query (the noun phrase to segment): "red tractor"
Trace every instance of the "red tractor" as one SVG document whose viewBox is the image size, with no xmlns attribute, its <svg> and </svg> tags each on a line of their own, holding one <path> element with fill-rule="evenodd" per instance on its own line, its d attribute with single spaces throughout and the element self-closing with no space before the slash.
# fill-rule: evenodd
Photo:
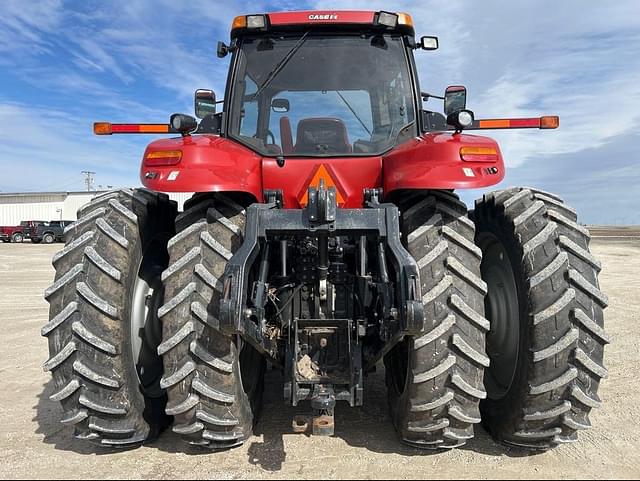
<svg viewBox="0 0 640 481">
<path fill-rule="evenodd" d="M 62 402 L 65 424 L 74 426 L 76 437 L 104 446 L 131 446 L 149 440 L 169 426 L 189 443 L 218 450 L 240 445 L 250 437 L 260 409 L 267 363 L 283 372 L 286 404 L 310 403 L 310 418 L 293 420 L 293 430 L 332 435 L 336 405 L 362 406 L 367 375 L 384 361 L 391 416 L 402 442 L 428 449 L 459 447 L 474 436 L 474 426 L 481 422 L 498 441 L 539 450 L 577 440 L 577 432 L 590 427 L 589 412 L 600 405 L 597 386 L 605 375 L 603 313 L 608 298 L 598 288 L 599 263 L 589 251 L 589 232 L 577 222 L 576 212 L 557 196 L 531 188 L 512 188 L 485 195 L 470 213 L 453 190 L 492 186 L 503 180 L 505 169 L 500 149 L 493 139 L 463 133 L 469 130 L 507 128 L 557 128 L 558 117 L 479 120 L 466 107 L 466 89 L 450 86 L 443 97 L 445 115 L 423 109 L 423 101 L 434 96 L 420 91 L 413 52 L 438 48 L 435 36 L 416 40 L 411 16 L 387 12 L 280 12 L 237 17 L 233 22 L 230 45 L 218 44 L 218 56 L 232 55 L 224 101 L 217 101 L 212 91 L 196 91 L 194 117 L 175 113 L 168 125 L 96 123 L 94 133 L 176 133 L 174 138 L 154 141 L 146 148 L 141 169 L 142 189 L 116 191 L 101 196 L 80 210 L 78 221 L 67 229 L 67 246 L 53 258 L 57 278 L 45 295 L 51 306 L 49 322 L 43 329 L 52 354 L 44 367 L 54 375 L 52 400 Z M 163 192 L 196 192 L 181 213 Z"/>
</svg>

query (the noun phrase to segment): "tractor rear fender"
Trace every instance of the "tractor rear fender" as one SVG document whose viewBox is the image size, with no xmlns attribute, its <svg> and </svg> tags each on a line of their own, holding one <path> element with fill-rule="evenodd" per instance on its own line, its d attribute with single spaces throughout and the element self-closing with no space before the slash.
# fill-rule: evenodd
<svg viewBox="0 0 640 481">
<path fill-rule="evenodd" d="M 426 134 L 403 144 L 383 157 L 383 183 L 385 195 L 401 189 L 469 189 L 486 187 L 497 184 L 503 180 L 505 173 L 504 162 L 497 142 L 490 138 L 472 135 L 439 132 Z"/>
<path fill-rule="evenodd" d="M 149 144 L 144 155 L 140 175 L 143 185 L 151 190 L 163 192 L 242 192 L 250 194 L 257 200 L 261 200 L 263 195 L 262 180 L 262 158 L 257 154 L 235 142 L 215 135 L 198 135 L 179 138 L 160 139 Z"/>
</svg>

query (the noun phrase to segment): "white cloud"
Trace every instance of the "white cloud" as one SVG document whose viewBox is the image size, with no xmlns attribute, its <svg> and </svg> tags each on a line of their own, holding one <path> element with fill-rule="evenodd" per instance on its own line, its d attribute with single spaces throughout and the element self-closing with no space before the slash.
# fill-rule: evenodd
<svg viewBox="0 0 640 481">
<path fill-rule="evenodd" d="M 0 190 L 5 191 L 28 190 L 49 190 L 77 176 L 76 188 L 81 188 L 82 184 L 80 171 L 88 169 L 99 172 L 98 182 L 107 185 L 138 185 L 137 173 L 144 146 L 144 139 L 100 137 L 91 136 L 91 120 L 85 117 L 69 118 L 68 113 L 51 109 L 38 108 L 12 103 L 0 103 L 0 125 L 12 127 L 0 129 L 0 157 L 3 167 L 3 174 L 0 180 Z"/>
<path fill-rule="evenodd" d="M 46 34 L 53 31 L 60 25 L 62 0 L 41 0 L 37 2 L 27 2 L 16 0 L 3 0 L 0 4 L 0 53 L 11 52 L 18 50 L 23 51 L 39 52 L 46 51 L 51 44 L 44 38 Z"/>
</svg>

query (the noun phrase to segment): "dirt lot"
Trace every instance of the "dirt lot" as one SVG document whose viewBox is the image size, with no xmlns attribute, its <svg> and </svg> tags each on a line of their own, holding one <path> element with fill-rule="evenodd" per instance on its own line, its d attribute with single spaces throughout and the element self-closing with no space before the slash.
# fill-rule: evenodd
<svg viewBox="0 0 640 481">
<path fill-rule="evenodd" d="M 607 350 L 606 362 L 611 375 L 601 388 L 604 408 L 591 416 L 594 429 L 581 435 L 581 441 L 543 454 L 532 455 L 496 444 L 479 427 L 477 437 L 464 448 L 455 451 L 431 454 L 401 446 L 397 441 L 386 411 L 386 396 L 382 371 L 368 378 L 365 406 L 361 409 L 339 408 L 335 438 L 312 438 L 288 433 L 291 419 L 296 411 L 281 402 L 282 380 L 277 372 L 269 372 L 265 411 L 254 438 L 236 451 L 212 454 L 185 448 L 173 434 L 165 433 L 156 443 L 136 450 L 116 452 L 93 448 L 72 438 L 70 429 L 58 424 L 62 409 L 48 399 L 52 389 L 48 376 L 40 366 L 47 357 L 46 341 L 38 335 L 47 318 L 47 305 L 41 294 L 54 275 L 49 260 L 59 246 L 1 244 L 0 252 L 0 478 L 226 478 L 266 477 L 281 478 L 493 478 L 638 478 L 640 474 L 640 390 L 638 386 L 640 367 L 640 237 L 626 236 L 622 238 L 594 238 L 593 250 L 605 263 L 600 283 L 612 302 L 607 312 L 607 328 L 615 341 Z"/>
</svg>

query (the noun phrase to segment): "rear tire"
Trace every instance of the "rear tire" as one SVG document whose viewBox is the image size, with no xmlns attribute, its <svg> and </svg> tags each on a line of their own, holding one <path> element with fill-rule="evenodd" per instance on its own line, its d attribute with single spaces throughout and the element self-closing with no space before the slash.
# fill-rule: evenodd
<svg viewBox="0 0 640 481">
<path fill-rule="evenodd" d="M 404 442 L 423 449 L 455 448 L 464 444 L 474 436 L 474 425 L 480 422 L 479 401 L 486 396 L 483 386 L 483 370 L 490 362 L 485 353 L 485 333 L 489 327 L 484 315 L 484 298 L 487 287 L 480 277 L 481 250 L 473 243 L 475 231 L 473 222 L 468 219 L 466 206 L 455 194 L 445 191 L 434 191 L 426 194 L 420 193 L 401 204 L 403 239 L 408 250 L 419 263 L 425 318 L 423 334 L 407 338 L 390 352 L 385 359 L 390 407 L 395 426 Z"/>
<path fill-rule="evenodd" d="M 24 237 L 23 234 L 19 233 L 14 233 L 11 238 L 11 242 L 16 243 L 21 243 L 24 241 Z"/>
<path fill-rule="evenodd" d="M 52 234 L 48 233 L 43 236 L 43 243 L 46 244 L 53 244 L 55 241 L 55 236 Z"/>
<path fill-rule="evenodd" d="M 228 195 L 196 195 L 185 204 L 185 210 L 176 220 L 177 234 L 169 243 L 170 265 L 163 275 L 165 286 L 165 303 L 159 312 L 163 326 L 163 342 L 158 349 L 164 360 L 165 375 L 161 383 L 168 393 L 167 413 L 175 417 L 173 431 L 181 435 L 187 443 L 213 449 L 226 449 L 240 445 L 251 436 L 262 399 L 265 361 L 250 345 L 244 344 L 239 336 L 228 337 L 219 331 L 217 318 L 222 291 L 222 281 L 227 262 L 242 243 L 246 211 Z"/>
<path fill-rule="evenodd" d="M 516 188 L 488 194 L 476 204 L 477 241 L 484 253 L 482 272 L 488 284 L 487 315 L 493 327 L 487 339 L 492 366 L 486 373 L 485 381 L 489 397 L 481 406 L 484 426 L 496 439 L 509 444 L 535 449 L 546 449 L 577 440 L 577 432 L 590 427 L 589 412 L 602 404 L 597 394 L 600 379 L 608 375 L 603 363 L 604 345 L 609 342 L 603 328 L 603 310 L 607 303 L 607 297 L 599 290 L 597 276 L 601 265 L 589 252 L 589 232 L 578 223 L 576 213 L 557 196 L 532 189 Z"/>
<path fill-rule="evenodd" d="M 63 424 L 74 426 L 76 437 L 106 447 L 127 447 L 141 443 L 158 435 L 170 423 L 164 412 L 166 394 L 159 388 L 163 363 L 155 351 L 162 337 L 156 314 L 162 295 L 161 273 L 168 263 L 166 243 L 173 234 L 176 206 L 167 196 L 140 189 L 118 191 L 99 196 L 79 212 L 79 220 L 69 229 L 67 245 L 52 258 L 56 273 L 54 284 L 46 290 L 45 296 L 50 304 L 50 321 L 41 331 L 49 340 L 50 359 L 44 365 L 45 371 L 52 371 L 55 392 L 49 399 L 61 402 L 64 411 Z"/>
</svg>

